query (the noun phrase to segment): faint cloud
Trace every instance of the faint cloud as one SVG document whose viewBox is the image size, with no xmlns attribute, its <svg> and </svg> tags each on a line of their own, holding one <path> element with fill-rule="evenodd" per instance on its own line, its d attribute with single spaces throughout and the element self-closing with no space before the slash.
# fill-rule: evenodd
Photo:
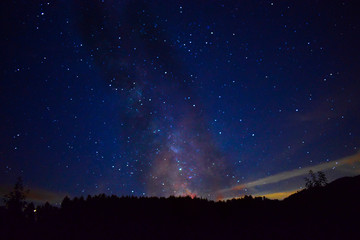
<svg viewBox="0 0 360 240">
<path fill-rule="evenodd" d="M 298 177 L 307 175 L 310 170 L 315 172 L 320 171 L 334 170 L 340 173 L 346 173 L 346 175 L 355 175 L 359 174 L 360 160 L 360 153 L 356 153 L 356 154 L 332 161 L 319 164 L 314 166 L 297 169 L 288 171 L 273 175 L 250 182 L 238 185 L 233 186 L 233 187 L 220 190 L 219 193 L 229 193 L 245 189 L 251 189 L 252 193 L 257 196 L 262 195 L 262 194 L 256 191 L 256 187 L 261 187 L 266 185 L 278 183 L 283 181 L 292 179 Z M 293 189 L 285 192 L 277 192 L 270 190 L 264 193 L 265 196 L 269 196 L 269 198 L 276 198 L 281 199 L 285 197 L 292 192 L 296 191 L 294 188 Z"/>
</svg>

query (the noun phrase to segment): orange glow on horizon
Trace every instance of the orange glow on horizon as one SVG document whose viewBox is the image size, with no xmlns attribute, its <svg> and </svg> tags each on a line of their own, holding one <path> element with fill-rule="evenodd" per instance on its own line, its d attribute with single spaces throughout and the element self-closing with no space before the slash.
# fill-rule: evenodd
<svg viewBox="0 0 360 240">
<path fill-rule="evenodd" d="M 259 197 L 259 196 L 267 198 L 273 200 L 277 199 L 278 200 L 282 200 L 287 197 L 297 192 L 299 190 L 291 190 L 293 191 L 278 192 L 272 193 L 261 195 L 257 195 L 254 197 Z"/>
</svg>

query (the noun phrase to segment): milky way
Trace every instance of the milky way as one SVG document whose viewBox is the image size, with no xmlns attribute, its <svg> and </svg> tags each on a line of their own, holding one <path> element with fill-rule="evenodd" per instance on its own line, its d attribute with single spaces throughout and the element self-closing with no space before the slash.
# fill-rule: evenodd
<svg viewBox="0 0 360 240">
<path fill-rule="evenodd" d="M 157 20 L 148 9 L 147 5 L 142 1 L 130 1 L 122 4 L 115 4 L 115 8 L 99 3 L 90 7 L 79 6 L 82 12 L 79 26 L 87 45 L 109 86 L 123 96 L 126 101 L 126 115 L 127 135 L 132 142 L 128 146 L 129 151 L 142 162 L 148 161 L 150 165 L 144 167 L 146 183 L 149 195 L 164 196 L 194 195 L 210 198 L 217 198 L 215 192 L 228 184 L 229 169 L 226 168 L 226 159 L 217 146 L 208 128 L 205 114 L 202 110 L 202 103 L 194 95 L 186 83 L 192 81 L 189 72 L 184 65 L 171 44 L 166 43 L 167 37 Z"/>
<path fill-rule="evenodd" d="M 118 195 L 151 196 L 187 195 L 218 199 L 242 196 L 246 194 L 284 196 L 304 187 L 303 177 L 308 169 L 324 170 L 330 181 L 340 177 L 359 174 L 359 162 L 344 163 L 343 159 L 357 158 L 360 147 L 360 89 L 359 80 L 360 46 L 360 11 L 355 1 L 235 1 L 217 1 L 109 0 L 75 1 L 58 1 L 1 1 L 2 26 L 0 35 L 2 62 L 0 69 L 0 194 L 13 184 L 18 176 L 44 200 L 58 201 L 65 195 L 76 196 L 101 193 Z"/>
</svg>

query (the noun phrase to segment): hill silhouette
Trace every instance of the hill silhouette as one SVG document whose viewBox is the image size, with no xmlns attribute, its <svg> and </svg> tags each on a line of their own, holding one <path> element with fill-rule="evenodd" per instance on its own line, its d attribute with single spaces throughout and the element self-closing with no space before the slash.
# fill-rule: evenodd
<svg viewBox="0 0 360 240">
<path fill-rule="evenodd" d="M 325 186 L 319 188 L 305 189 L 301 191 L 291 195 L 283 200 L 285 201 L 306 202 L 318 202 L 320 203 L 336 201 L 342 201 L 346 199 L 347 202 L 352 201 L 350 202 L 356 201 L 360 202 L 360 174 L 359 176 L 349 177 L 345 177 L 337 179 Z"/>
<path fill-rule="evenodd" d="M 19 214 L 15 214 L 4 207 L 0 209 L 0 221 L 1 239 L 357 239 L 360 213 L 359 198 L 360 176 L 339 179 L 323 187 L 319 187 L 301 191 L 282 201 L 268 199 L 261 197 L 246 196 L 243 198 L 217 202 L 209 201 L 205 199 L 185 197 L 175 197 L 163 198 L 151 197 L 147 198 L 107 196 L 102 194 L 85 198 L 64 198 L 61 207 L 54 207 L 47 203 L 34 209 L 30 204 Z"/>
</svg>

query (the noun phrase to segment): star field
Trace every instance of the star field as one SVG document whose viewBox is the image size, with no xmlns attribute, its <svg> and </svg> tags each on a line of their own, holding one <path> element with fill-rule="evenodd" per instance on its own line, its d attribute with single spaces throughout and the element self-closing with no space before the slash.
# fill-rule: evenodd
<svg viewBox="0 0 360 240">
<path fill-rule="evenodd" d="M 297 189 L 303 185 L 302 178 L 290 179 L 270 185 L 247 188 L 234 187 L 281 173 L 334 162 L 334 167 L 324 169 L 330 178 L 360 174 L 359 164 L 347 165 L 345 169 L 336 166 L 336 161 L 359 152 L 360 134 L 359 62 L 360 22 L 357 5 L 352 1 L 176 1 L 123 1 L 98 0 L 90 2 L 68 1 L 15 1 L 1 3 L 1 37 L 2 53 L 0 93 L 0 185 L 12 184 L 20 174 L 30 188 L 74 196 L 103 193 L 110 194 L 144 196 L 194 195 L 214 199 L 261 193 L 282 192 Z"/>
</svg>

